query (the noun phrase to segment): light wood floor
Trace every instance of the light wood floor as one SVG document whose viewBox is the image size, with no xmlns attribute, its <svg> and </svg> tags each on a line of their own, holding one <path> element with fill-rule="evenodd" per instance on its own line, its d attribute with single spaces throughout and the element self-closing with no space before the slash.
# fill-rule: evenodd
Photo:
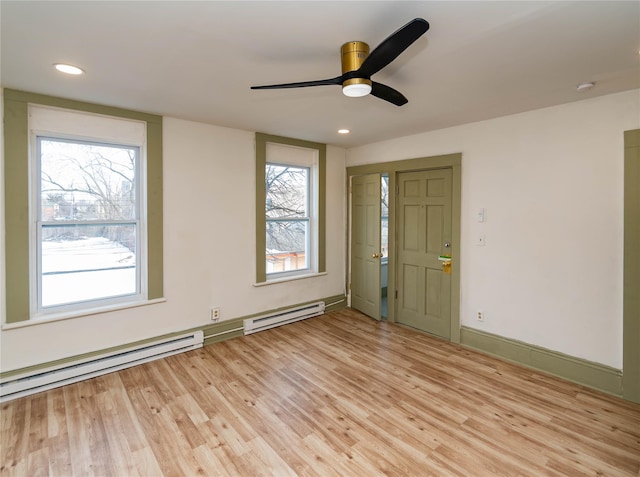
<svg viewBox="0 0 640 477">
<path fill-rule="evenodd" d="M 640 468 L 640 406 L 445 343 L 397 325 L 376 322 L 351 310 L 345 310 L 229 341 L 3 404 L 1 417 L 2 475 L 191 476 L 283 476 L 470 475 L 637 476 Z"/>
</svg>

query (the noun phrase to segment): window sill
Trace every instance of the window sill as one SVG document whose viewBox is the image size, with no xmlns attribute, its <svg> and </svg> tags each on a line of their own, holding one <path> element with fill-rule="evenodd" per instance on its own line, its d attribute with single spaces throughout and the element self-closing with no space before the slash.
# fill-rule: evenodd
<svg viewBox="0 0 640 477">
<path fill-rule="evenodd" d="M 318 273 L 311 273 L 303 275 L 290 276 L 281 278 L 268 280 L 265 282 L 254 283 L 253 286 L 256 287 L 260 287 L 272 285 L 292 281 L 299 280 L 327 275 L 327 272 L 322 272 Z"/>
<path fill-rule="evenodd" d="M 166 297 L 156 299 L 132 302 L 113 304 L 101 307 L 97 307 L 88 309 L 47 314 L 33 317 L 29 320 L 19 322 L 2 324 L 2 330 L 8 330 L 38 325 L 65 320 L 111 312 L 121 310 L 156 304 L 166 302 Z"/>
</svg>

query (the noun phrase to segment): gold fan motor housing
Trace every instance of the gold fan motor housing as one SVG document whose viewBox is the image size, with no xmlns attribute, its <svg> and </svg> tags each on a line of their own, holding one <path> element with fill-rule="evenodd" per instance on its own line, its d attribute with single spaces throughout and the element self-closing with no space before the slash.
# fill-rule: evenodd
<svg viewBox="0 0 640 477">
<path fill-rule="evenodd" d="M 370 50 L 368 44 L 358 41 L 352 41 L 342 45 L 341 49 L 342 71 L 343 74 L 349 72 L 358 70 L 368 55 Z M 343 86 L 355 84 L 372 84 L 370 80 L 362 78 L 352 78 L 343 82 Z"/>
</svg>

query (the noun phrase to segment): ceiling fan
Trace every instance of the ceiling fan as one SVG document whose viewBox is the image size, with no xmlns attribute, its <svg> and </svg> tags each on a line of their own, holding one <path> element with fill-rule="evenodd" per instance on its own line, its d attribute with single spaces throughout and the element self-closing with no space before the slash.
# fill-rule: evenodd
<svg viewBox="0 0 640 477">
<path fill-rule="evenodd" d="M 405 105 L 409 101 L 398 91 L 386 85 L 371 80 L 371 76 L 388 65 L 429 29 L 429 23 L 423 19 L 417 18 L 410 21 L 387 38 L 369 53 L 369 47 L 366 43 L 358 41 L 351 41 L 341 46 L 342 66 L 342 75 L 329 79 L 281 84 L 257 86 L 252 86 L 251 89 L 274 89 L 295 88 L 328 85 L 342 85 L 343 92 L 346 96 L 355 97 L 365 96 L 370 93 L 379 98 L 398 106 Z"/>
</svg>

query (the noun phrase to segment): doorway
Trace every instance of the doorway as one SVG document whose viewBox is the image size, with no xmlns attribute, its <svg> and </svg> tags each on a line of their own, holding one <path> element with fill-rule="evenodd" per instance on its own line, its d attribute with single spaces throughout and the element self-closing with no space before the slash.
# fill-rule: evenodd
<svg viewBox="0 0 640 477">
<path fill-rule="evenodd" d="M 381 218 L 380 222 L 381 236 L 381 261 L 380 265 L 381 281 L 381 316 L 383 320 L 388 319 L 388 273 L 389 251 L 389 175 L 383 173 L 381 176 Z"/>
<path fill-rule="evenodd" d="M 351 306 L 362 311 L 363 299 L 370 308 L 364 313 L 378 320 L 386 318 L 391 322 L 402 323 L 401 302 L 403 295 L 398 286 L 408 283 L 399 277 L 399 236 L 400 228 L 398 208 L 400 179 L 404 173 L 420 173 L 437 170 L 449 170 L 450 176 L 448 187 L 450 191 L 449 212 L 444 213 L 450 217 L 450 240 L 445 252 L 452 256 L 453 262 L 450 275 L 443 281 L 449 281 L 445 293 L 440 295 L 440 308 L 447 309 L 448 320 L 440 320 L 440 330 L 427 330 L 455 343 L 460 343 L 459 301 L 460 297 L 460 261 L 459 257 L 461 180 L 461 154 L 446 155 L 351 167 L 347 168 L 350 194 L 349 253 L 347 260 L 347 288 L 350 292 Z M 358 196 L 364 189 L 360 184 L 369 180 L 369 190 L 378 197 L 376 203 L 371 198 L 368 207 L 358 206 Z M 354 249 L 356 243 L 365 246 L 362 237 L 368 232 L 369 249 L 365 252 Z M 425 301 L 429 298 L 426 293 L 420 292 Z M 366 216 L 361 212 L 368 209 Z"/>
</svg>

